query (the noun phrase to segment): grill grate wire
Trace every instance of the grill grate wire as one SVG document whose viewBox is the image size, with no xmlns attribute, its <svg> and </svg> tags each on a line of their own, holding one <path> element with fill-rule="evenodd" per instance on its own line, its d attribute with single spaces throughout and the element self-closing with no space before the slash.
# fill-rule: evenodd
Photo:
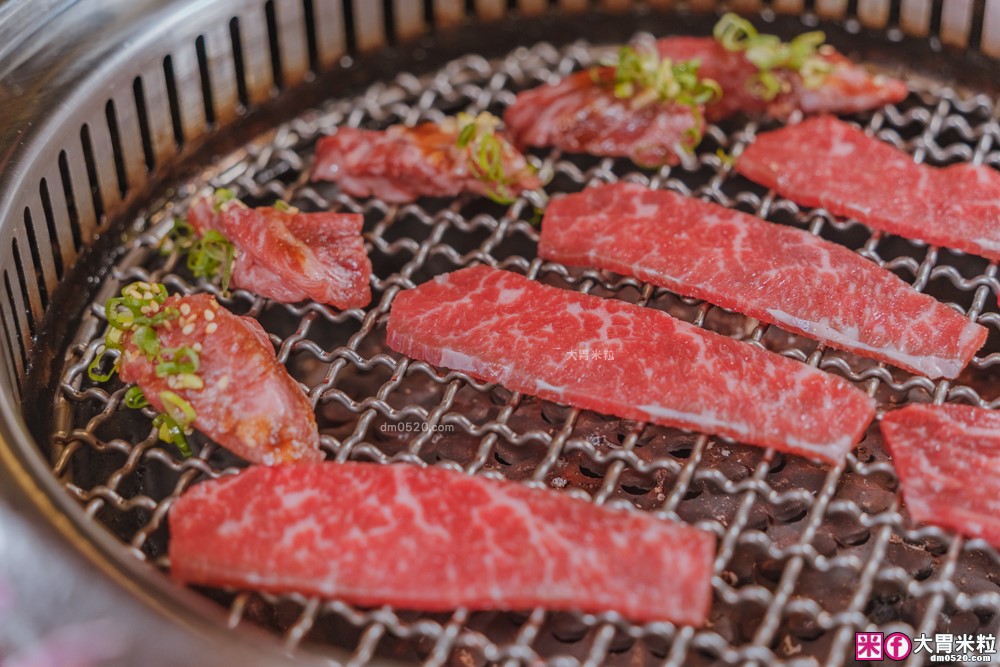
<svg viewBox="0 0 1000 667">
<path fill-rule="evenodd" d="M 352 664 L 368 664 L 377 654 L 421 660 L 426 664 L 685 664 L 844 665 L 854 630 L 930 632 L 959 628 L 995 633 L 1000 605 L 1000 555 L 981 541 L 956 539 L 936 527 L 913 528 L 895 497 L 896 479 L 875 426 L 844 464 L 832 469 L 721 439 L 605 417 L 544 402 L 394 354 L 384 346 L 384 323 L 394 295 L 436 274 L 481 262 L 515 270 L 549 283 L 640 303 L 844 376 L 879 400 L 880 409 L 909 400 L 962 402 L 997 408 L 1000 398 L 989 386 L 1000 351 L 978 356 L 958 382 L 932 381 L 835 351 L 721 309 L 606 272 L 570 269 L 534 257 L 533 209 L 545 201 L 531 192 L 506 209 L 471 198 L 393 207 L 379 201 L 355 201 L 328 184 L 309 184 L 307 177 L 314 141 L 339 124 L 372 126 L 433 120 L 462 109 L 501 111 L 517 90 L 555 79 L 596 60 L 596 49 L 581 41 L 561 50 L 543 43 L 493 62 L 469 55 L 424 78 L 405 75 L 374 85 L 358 99 L 338 100 L 283 125 L 182 188 L 175 199 L 153 215 L 114 268 L 70 350 L 57 402 L 53 471 L 90 515 L 107 526 L 138 557 L 167 570 L 165 518 L 173 500 L 197 480 L 232 473 L 240 463 L 210 443 L 186 461 L 158 443 L 147 416 L 126 413 L 121 401 L 125 390 L 92 385 L 85 375 L 104 323 L 100 300 L 132 280 L 161 280 L 174 292 L 217 291 L 185 274 L 177 257 L 162 258 L 155 249 L 171 218 L 200 186 L 232 187 L 251 204 L 269 204 L 278 197 L 304 209 L 364 212 L 367 247 L 375 265 L 372 306 L 339 313 L 321 305 L 277 305 L 236 289 L 225 305 L 260 319 L 294 376 L 305 384 L 317 409 L 326 453 L 330 459 L 439 465 L 561 490 L 604 504 L 652 511 L 664 518 L 696 523 L 720 536 L 712 625 L 699 631 L 663 623 L 632 625 L 613 613 L 596 615 L 547 612 L 420 614 L 384 608 L 360 609 L 342 602 L 237 591 L 204 591 L 229 608 L 229 626 L 252 622 L 273 628 L 290 650 L 336 644 L 353 651 Z M 736 176 L 715 148 L 736 154 L 762 129 L 754 122 L 710 126 L 701 148 L 678 167 L 643 172 L 624 160 L 563 155 L 557 150 L 533 154 L 550 194 L 623 178 L 702 197 L 842 242 L 988 327 L 993 350 L 1000 328 L 994 295 L 1000 292 L 996 264 L 880 234 L 817 210 L 806 210 Z M 943 164 L 963 160 L 1000 167 L 1000 132 L 995 101 L 915 77 L 906 103 L 854 119 L 922 161 Z M 402 422 L 420 426 L 405 438 L 381 438 L 380 426 Z"/>
</svg>

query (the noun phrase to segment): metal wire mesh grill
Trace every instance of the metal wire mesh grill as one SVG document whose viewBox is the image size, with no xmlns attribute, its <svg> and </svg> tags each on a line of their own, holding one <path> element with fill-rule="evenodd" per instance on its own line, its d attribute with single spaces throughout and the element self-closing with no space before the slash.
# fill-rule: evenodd
<svg viewBox="0 0 1000 667">
<path fill-rule="evenodd" d="M 372 306 L 339 314 L 324 306 L 274 304 L 237 290 L 224 304 L 261 320 L 293 375 L 310 390 L 329 459 L 447 466 L 476 474 L 506 477 L 703 526 L 720 536 L 711 626 L 697 631 L 661 623 L 633 626 L 614 614 L 456 612 L 448 615 L 356 608 L 342 602 L 237 591 L 205 590 L 229 609 L 230 626 L 250 621 L 275 629 L 288 647 L 346 646 L 360 665 L 381 654 L 437 664 L 728 664 L 803 665 L 844 663 L 855 629 L 995 634 L 1000 603 L 1000 555 L 980 541 L 954 539 L 935 527 L 912 528 L 897 498 L 895 473 L 874 427 L 845 465 L 832 469 L 768 450 L 555 405 L 398 356 L 384 345 L 384 322 L 395 294 L 442 272 L 480 262 L 498 265 L 549 283 L 646 305 L 846 377 L 877 398 L 881 408 L 907 401 L 958 401 L 998 408 L 1000 397 L 993 376 L 1000 352 L 978 357 L 958 382 L 930 381 L 836 351 L 735 314 L 609 273 L 566 268 L 536 259 L 535 207 L 545 202 L 532 192 L 506 208 L 472 197 L 395 207 L 376 201 L 354 201 L 331 185 L 306 182 L 315 138 L 340 124 L 376 126 L 438 118 L 462 109 L 500 112 L 516 92 L 593 63 L 596 51 L 579 42 L 562 50 L 542 43 L 493 63 L 470 55 L 423 79 L 406 75 L 283 125 L 181 190 L 175 200 L 143 221 L 146 231 L 130 242 L 71 346 L 58 402 L 53 471 L 93 517 L 107 526 L 136 556 L 167 570 L 165 517 L 172 501 L 198 479 L 222 475 L 242 465 L 225 451 L 197 439 L 196 456 L 186 460 L 158 442 L 147 415 L 124 408 L 122 388 L 94 386 L 85 376 L 104 322 L 99 300 L 133 279 L 162 281 L 174 292 L 216 291 L 211 285 L 191 280 L 175 257 L 160 257 L 157 241 L 192 192 L 205 184 L 232 187 L 252 206 L 282 198 L 303 209 L 364 212 L 368 250 L 374 265 Z M 753 138 L 759 126 L 740 122 L 711 127 L 699 151 L 679 167 L 643 172 L 627 161 L 537 152 L 535 157 L 550 193 L 577 191 L 589 183 L 629 179 L 706 198 L 842 242 L 979 321 L 992 331 L 986 351 L 997 348 L 1000 320 L 994 295 L 1000 291 L 996 264 L 880 234 L 815 210 L 805 210 L 736 176 L 716 150 L 736 153 Z M 964 160 L 1000 166 L 1000 137 L 994 101 L 917 79 L 907 102 L 855 120 L 923 161 L 941 164 Z"/>
</svg>

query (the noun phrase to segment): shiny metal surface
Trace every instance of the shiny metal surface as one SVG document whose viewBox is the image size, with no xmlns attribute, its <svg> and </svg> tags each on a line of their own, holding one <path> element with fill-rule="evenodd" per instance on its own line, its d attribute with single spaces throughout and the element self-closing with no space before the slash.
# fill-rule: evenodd
<svg viewBox="0 0 1000 667">
<path fill-rule="evenodd" d="M 34 442 L 24 420 L 49 411 L 35 388 L 63 365 L 50 345 L 91 297 L 93 274 L 73 270 L 95 242 L 102 257 L 117 241 L 104 232 L 124 229 L 136 212 L 207 161 L 203 149 L 277 104 L 291 104 L 316 76 L 330 70 L 353 76 L 340 58 L 464 22 L 467 6 L 478 20 L 498 20 L 510 11 L 506 2 L 300 1 L 241 2 L 236 0 L 47 2 L 8 2 L 0 7 L 0 89 L 5 103 L 0 131 L 0 469 L 0 546 L 15 599 L 35 602 L 27 636 L 43 637 L 67 623 L 109 616 L 134 628 L 142 643 L 125 642 L 114 664 L 279 664 L 287 660 L 284 646 L 247 630 L 228 632 L 225 616 L 191 593 L 176 590 L 102 529 L 60 487 L 38 447 L 50 454 L 48 441 Z M 741 538 L 754 506 L 803 502 L 810 508 L 792 544 L 771 547 L 785 562 L 773 591 L 732 591 L 722 568 L 715 587 L 723 604 L 760 601 L 763 624 L 746 645 L 734 647 L 719 631 L 679 632 L 665 660 L 678 665 L 699 651 L 727 662 L 796 660 L 772 645 L 787 615 L 803 613 L 817 620 L 840 647 L 864 620 L 870 598 L 887 586 L 926 601 L 917 629 L 931 628 L 942 610 L 998 609 L 997 595 L 969 595 L 961 586 L 968 562 L 997 557 L 981 544 L 949 539 L 934 528 L 908 534 L 895 505 L 873 516 L 839 495 L 843 475 L 889 475 L 892 466 L 851 460 L 848 471 L 831 470 L 815 490 L 778 490 L 767 483 L 776 462 L 771 452 L 740 481 L 698 463 L 716 444 L 699 437 L 686 463 L 638 457 L 639 431 L 610 453 L 572 434 L 582 415 L 572 412 L 552 439 L 541 438 L 550 467 L 564 450 L 607 468 L 590 496 L 611 500 L 623 476 L 666 470 L 677 476 L 660 512 L 676 512 L 692 483 L 713 484 L 739 500 L 738 521 L 723 527 L 720 566 L 746 546 Z M 538 610 L 523 620 L 509 645 L 467 628 L 467 616 L 422 621 L 387 611 L 364 612 L 341 605 L 292 599 L 296 614 L 286 644 L 296 645 L 316 622 L 333 615 L 364 631 L 359 656 L 393 633 L 420 641 L 432 658 L 462 660 L 464 648 L 490 660 L 526 662 L 559 655 L 531 647 L 550 619 Z M 876 27 L 892 40 L 907 35 L 929 36 L 906 47 L 931 51 L 942 42 L 968 48 L 966 57 L 981 70 L 985 54 L 1000 53 L 1000 1 L 858 1 L 856 16 L 845 16 L 853 2 L 818 0 L 810 5 L 819 16 L 837 19 L 851 31 Z M 924 159 L 997 159 L 995 93 L 978 99 L 935 88 L 924 106 L 877 118 L 878 128 Z M 436 211 L 423 221 L 425 237 L 370 240 L 377 251 L 445 261 L 507 258 L 523 270 L 541 272 L 536 260 L 498 250 L 509 233 L 532 239 L 528 223 L 500 217 L 459 219 Z M 864 558 L 842 562 L 857 569 L 858 593 L 841 612 L 817 609 L 795 595 L 803 573 L 841 563 L 818 557 L 811 539 L 831 511 L 850 515 L 870 530 L 872 547 Z M 860 249 L 922 286 L 949 283 L 972 300 L 960 306 L 994 329 L 998 318 L 982 306 L 998 292 L 995 265 L 967 273 L 942 251 L 882 255 L 881 239 L 872 236 Z M 885 367 L 857 368 L 833 354 L 792 352 L 876 391 L 929 392 L 938 400 L 980 401 L 980 388 L 893 377 Z M 672 628 L 634 629 L 604 617 L 584 618 L 584 662 L 616 657 L 621 628 L 626 637 L 674 637 Z M 928 542 L 939 564 L 925 581 L 880 564 L 900 536 Z M 248 193 L 257 169 L 300 150 L 286 141 L 323 127 L 294 125 L 263 143 L 230 177 L 245 176 Z M 762 192 L 734 200 L 765 215 L 789 215 L 823 234 L 841 224 L 822 217 L 801 217 L 796 208 Z M 621 11 L 634 3 L 522 2 L 516 6 L 523 15 L 602 9 Z M 346 350 L 323 350 L 319 357 L 339 370 L 365 367 L 400 370 L 396 360 L 352 355 Z M 484 451 L 524 435 L 462 421 L 460 414 L 453 421 L 479 438 Z M 332 455 L 378 458 L 379 449 L 363 437 L 326 441 Z M 440 241 L 445 229 L 462 226 L 493 239 L 475 251 Z M 618 177 L 618 166 L 595 166 L 562 174 L 575 183 Z M 748 10 L 806 12 L 805 2 L 750 2 L 733 3 Z M 68 575 L 41 596 L 34 574 L 45 570 Z M 595 274 L 576 284 L 589 289 L 633 289 Z M 338 399 L 363 420 L 377 407 L 349 395 Z M 543 48 L 523 55 L 550 69 L 562 56 Z M 83 502 L 116 502 L 108 492 L 83 489 Z M 387 301 L 357 323 L 375 331 Z M 700 188 L 704 174 L 677 178 L 671 186 Z M 467 382 L 449 377 L 440 387 L 453 397 Z M 977 360 L 977 373 L 989 374 L 997 359 L 993 354 Z M 752 126 L 723 135 L 728 146 L 748 137 Z M 433 407 L 414 417 L 439 421 L 450 413 Z M 516 414 L 521 397 L 506 397 L 505 419 Z M 387 293 L 409 284 L 403 273 L 383 286 Z M 713 309 L 695 305 L 693 318 L 711 322 Z M 915 139 L 899 130 L 915 123 L 927 130 Z M 417 84 L 405 77 L 397 84 L 404 99 Z M 316 204 L 354 205 L 319 194 Z M 480 63 L 464 61 L 472 76 L 482 75 Z M 767 342 L 767 330 L 757 328 L 749 336 Z M 639 286 L 640 298 L 656 299 L 656 292 Z M 828 664 L 837 664 L 839 652 L 830 649 Z M 46 314 L 57 295 L 60 312 Z M 414 460 L 428 446 L 418 439 Z"/>
</svg>

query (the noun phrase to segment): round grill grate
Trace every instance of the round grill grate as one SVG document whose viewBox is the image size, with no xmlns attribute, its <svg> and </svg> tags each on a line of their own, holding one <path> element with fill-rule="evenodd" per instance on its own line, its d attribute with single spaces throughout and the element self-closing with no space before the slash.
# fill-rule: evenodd
<svg viewBox="0 0 1000 667">
<path fill-rule="evenodd" d="M 536 259 L 538 193 L 530 193 L 507 208 L 473 197 L 395 207 L 376 200 L 356 201 L 331 186 L 306 180 L 316 139 L 338 125 L 374 127 L 436 119 L 460 110 L 501 112 L 517 92 L 593 63 L 599 52 L 584 42 L 560 50 L 543 43 L 493 62 L 469 55 L 424 78 L 404 75 L 286 123 L 189 183 L 172 202 L 149 216 L 144 232 L 128 243 L 71 344 L 56 404 L 53 469 L 73 496 L 139 558 L 167 571 L 165 518 L 173 499 L 198 480 L 231 472 L 242 463 L 196 435 L 195 457 L 184 460 L 157 440 L 148 415 L 125 409 L 120 386 L 94 386 L 85 375 L 103 329 L 102 299 L 135 279 L 162 281 L 174 292 L 217 291 L 185 274 L 182 261 L 158 254 L 157 241 L 194 191 L 207 185 L 233 188 L 250 205 L 269 205 L 279 197 L 303 210 L 362 211 L 369 254 L 374 266 L 372 306 L 340 313 L 320 305 L 277 305 L 236 290 L 225 306 L 260 319 L 293 375 L 306 386 L 315 405 L 328 459 L 446 466 L 477 474 L 506 477 L 703 526 L 720 536 L 711 624 L 698 632 L 665 624 L 631 625 L 617 616 L 543 612 L 427 614 L 355 608 L 342 602 L 209 589 L 203 592 L 228 608 L 230 626 L 251 622 L 273 629 L 289 648 L 337 645 L 354 652 L 354 665 L 382 655 L 439 664 L 690 664 L 839 665 L 849 660 L 855 630 L 996 634 L 1000 606 L 1000 556 L 982 542 L 954 539 L 937 528 L 913 528 L 896 495 L 897 480 L 875 426 L 843 467 L 833 469 L 776 452 L 559 406 L 400 357 L 384 345 L 385 320 L 395 294 L 440 273 L 477 263 L 496 264 L 554 285 L 636 302 L 844 376 L 878 399 L 881 409 L 907 401 L 953 401 L 998 408 L 995 375 L 1000 320 L 996 264 L 873 232 L 862 225 L 796 206 L 734 174 L 723 153 L 739 153 L 761 127 L 741 121 L 712 126 L 699 150 L 678 167 L 644 172 L 625 160 L 534 152 L 549 194 L 578 191 L 590 183 L 625 179 L 676 190 L 802 228 L 853 248 L 991 329 L 989 345 L 958 380 L 935 382 L 829 349 L 741 316 L 610 273 L 565 268 Z M 1000 167 L 1000 137 L 994 100 L 914 77 L 911 96 L 902 104 L 853 119 L 872 132 L 928 163 L 978 162 Z"/>
</svg>

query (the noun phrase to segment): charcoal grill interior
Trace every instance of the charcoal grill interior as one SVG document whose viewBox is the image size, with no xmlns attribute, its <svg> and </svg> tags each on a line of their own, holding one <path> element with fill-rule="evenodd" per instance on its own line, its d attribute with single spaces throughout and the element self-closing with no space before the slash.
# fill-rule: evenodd
<svg viewBox="0 0 1000 667">
<path fill-rule="evenodd" d="M 103 545 L 103 558 L 160 596 L 199 610 L 197 631 L 210 633 L 219 648 L 248 636 L 305 660 L 317 657 L 340 663 L 622 665 L 850 665 L 855 630 L 996 635 L 1000 618 L 1000 554 L 984 543 L 911 523 L 898 497 L 896 474 L 874 425 L 844 466 L 833 468 L 734 442 L 595 414 L 534 399 L 396 354 L 384 345 L 385 320 L 395 294 L 441 273 L 480 263 L 507 268 L 553 285 L 642 304 L 843 376 L 877 399 L 881 410 L 907 402 L 953 402 L 1000 407 L 1000 320 L 996 263 L 886 235 L 794 204 L 734 174 L 727 160 L 773 124 L 736 119 L 709 128 L 703 144 L 681 166 L 644 171 L 628 161 L 532 150 L 549 195 L 624 179 L 682 192 L 803 229 L 848 246 L 990 329 L 987 345 L 957 381 L 932 381 L 825 347 L 722 309 L 606 272 L 571 269 L 536 259 L 538 193 L 529 193 L 505 207 L 472 196 L 400 206 L 347 197 L 333 185 L 307 182 L 316 139 L 339 125 L 379 127 L 438 119 L 461 110 L 501 112 L 517 92 L 591 65 L 606 47 L 639 34 L 707 33 L 718 14 L 611 3 L 581 16 L 545 3 L 352 3 L 289 0 L 269 2 L 174 3 L 159 11 L 163 20 L 143 33 L 134 64 L 101 53 L 115 87 L 109 100 L 82 82 L 64 104 L 76 117 L 51 119 L 53 133 L 29 145 L 20 191 L 4 181 L 2 336 L 5 410 L 20 406 L 2 425 L 5 446 L 18 453 L 43 493 L 56 497 L 80 541 Z M 177 256 L 160 253 L 159 241 L 196 191 L 227 186 L 252 206 L 283 199 L 303 210 L 361 211 L 374 272 L 372 305 L 340 313 L 322 305 L 278 305 L 237 290 L 222 303 L 261 321 L 293 375 L 310 390 L 328 459 L 437 465 L 517 481 L 698 525 L 720 536 L 710 626 L 696 631 L 663 623 L 633 625 L 617 616 L 544 612 L 427 614 L 247 591 L 199 589 L 213 603 L 210 609 L 168 583 L 166 514 L 172 501 L 193 483 L 240 468 L 240 461 L 198 436 L 190 459 L 156 440 L 149 414 L 125 409 L 121 384 L 95 385 L 85 375 L 103 330 L 103 300 L 133 280 L 157 280 L 174 292 L 219 291 L 191 277 Z M 996 63 L 980 52 L 1000 43 L 999 3 L 968 3 L 963 15 L 934 3 L 851 3 L 821 2 L 759 7 L 761 23 L 786 36 L 820 24 L 836 46 L 910 82 L 911 94 L 903 103 L 849 119 L 928 164 L 966 161 L 1000 167 Z M 172 31 L 167 54 L 155 38 Z"/>
</svg>

